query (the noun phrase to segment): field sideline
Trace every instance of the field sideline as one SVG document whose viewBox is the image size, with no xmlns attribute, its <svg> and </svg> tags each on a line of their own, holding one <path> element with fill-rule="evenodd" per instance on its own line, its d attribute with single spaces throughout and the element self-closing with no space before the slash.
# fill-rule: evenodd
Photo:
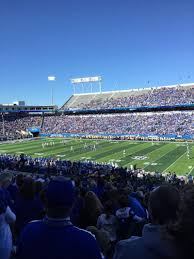
<svg viewBox="0 0 194 259">
<path fill-rule="evenodd" d="M 185 175 L 189 174 L 194 175 L 194 143 L 189 143 L 191 159 L 187 159 L 187 148 L 186 143 L 157 142 L 151 143 L 152 142 L 124 141 L 98 140 L 80 139 L 75 139 L 44 138 L 35 140 L 22 142 L 1 144 L 0 147 L 0 154 L 18 154 L 23 153 L 35 157 L 51 157 L 75 161 L 76 160 L 90 160 L 100 162 L 116 163 L 120 166 L 129 167 L 136 164 L 138 167 L 143 168 L 147 171 L 155 171 L 163 173 L 171 171 L 171 172 L 175 172 L 179 175 Z M 48 143 L 48 146 L 41 147 L 43 143 Z M 54 145 L 50 144 L 54 141 Z M 65 141 L 65 144 L 60 142 Z"/>
</svg>

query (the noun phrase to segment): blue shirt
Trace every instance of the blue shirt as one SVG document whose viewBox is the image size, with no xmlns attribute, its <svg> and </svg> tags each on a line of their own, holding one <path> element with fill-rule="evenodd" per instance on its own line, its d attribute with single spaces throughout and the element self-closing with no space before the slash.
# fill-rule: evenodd
<svg viewBox="0 0 194 259">
<path fill-rule="evenodd" d="M 73 226 L 69 220 L 65 219 L 57 220 L 45 218 L 44 220 L 36 221 L 30 223 L 24 228 L 22 232 L 19 240 L 18 251 L 18 258 L 21 259 L 71 259 L 101 259 L 100 251 L 98 247 L 97 243 L 95 239 L 89 232 L 85 231 Z"/>
<path fill-rule="evenodd" d="M 142 218 L 147 219 L 147 214 L 145 209 L 141 204 L 135 197 L 129 196 L 129 200 L 130 206 L 137 216 L 141 217 Z"/>
</svg>

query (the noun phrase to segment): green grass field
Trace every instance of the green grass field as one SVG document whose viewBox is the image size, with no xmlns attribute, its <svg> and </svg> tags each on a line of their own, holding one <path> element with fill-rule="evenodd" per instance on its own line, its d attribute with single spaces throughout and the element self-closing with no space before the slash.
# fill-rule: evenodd
<svg viewBox="0 0 194 259">
<path fill-rule="evenodd" d="M 90 160 L 99 162 L 116 163 L 120 166 L 129 167 L 136 164 L 137 167 L 145 169 L 145 171 L 155 171 L 163 173 L 171 171 L 171 172 L 175 172 L 179 175 L 185 175 L 189 174 L 194 175 L 194 144 L 189 142 L 190 155 L 190 159 L 187 158 L 187 147 L 186 143 L 156 142 L 153 143 L 149 142 L 127 141 L 94 140 L 64 139 L 54 138 L 56 139 L 43 138 L 35 140 L 22 142 L 1 144 L 0 147 L 0 154 L 18 154 L 23 153 L 35 157 L 51 157 L 75 161 L 76 160 Z M 49 143 L 49 146 L 42 147 L 42 143 Z M 52 147 L 50 142 L 56 142 Z M 62 145 L 61 141 L 67 142 Z M 93 150 L 94 145 L 96 146 L 96 150 Z"/>
</svg>

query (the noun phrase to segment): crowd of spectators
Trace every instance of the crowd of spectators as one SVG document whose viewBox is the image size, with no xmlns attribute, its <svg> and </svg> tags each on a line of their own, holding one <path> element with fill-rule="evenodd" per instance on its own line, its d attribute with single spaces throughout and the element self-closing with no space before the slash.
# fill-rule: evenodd
<svg viewBox="0 0 194 259">
<path fill-rule="evenodd" d="M 39 127 L 41 126 L 42 118 L 41 116 L 32 116 L 14 113 L 15 114 L 7 114 L 3 116 L 0 116 L 0 137 L 3 136 L 7 137 L 9 139 L 16 139 L 21 137 L 21 131 L 25 132 L 27 128 L 34 127 Z"/>
<path fill-rule="evenodd" d="M 157 88 L 146 91 L 141 93 L 141 91 L 137 92 L 130 92 L 124 97 L 116 97 L 116 94 L 113 98 L 111 93 L 109 97 L 105 99 L 99 97 L 99 95 L 94 96 L 90 102 L 86 103 L 82 102 L 78 103 L 76 101 L 71 103 L 71 109 L 75 108 L 92 109 L 105 109 L 112 108 L 131 107 L 154 106 L 167 106 L 171 105 L 190 104 L 194 104 L 194 87 L 187 88 L 185 87 L 167 87 L 163 88 Z M 65 104 L 68 106 L 68 103 Z"/>
<path fill-rule="evenodd" d="M 178 134 L 176 135 L 194 134 L 194 128 L 193 124 L 194 114 L 193 112 L 162 112 L 158 113 L 137 113 L 119 114 L 97 115 L 90 115 L 70 116 L 62 115 L 58 117 L 46 117 L 44 122 L 44 126 L 42 130 L 45 133 L 76 133 L 97 134 L 101 133 L 106 134 L 160 134 L 158 135 L 167 134 Z"/>
<path fill-rule="evenodd" d="M 194 127 L 193 123 L 194 119 L 194 113 L 191 111 L 174 111 L 170 112 L 159 112 L 112 114 L 83 115 L 67 115 L 45 116 L 41 131 L 41 133 L 69 133 L 76 134 L 80 133 L 89 134 L 151 134 L 161 135 L 165 134 L 188 135 L 194 134 Z M 10 139 L 22 138 L 22 132 L 25 133 L 26 129 L 32 127 L 41 127 L 42 122 L 42 118 L 40 115 L 34 116 L 29 115 L 24 117 L 16 118 L 12 117 L 4 120 L 4 135 Z M 0 132 L 0 136 L 3 135 L 3 127 L 1 123 Z"/>
<path fill-rule="evenodd" d="M 194 258 L 193 244 L 194 240 L 194 225 L 193 221 L 194 213 L 193 203 L 194 199 L 194 190 L 192 177 L 187 183 L 183 178 L 178 179 L 174 173 L 165 177 L 159 174 L 154 175 L 146 174 L 140 170 L 133 170 L 88 162 L 80 162 L 60 161 L 52 159 L 31 158 L 23 155 L 17 156 L 0 155 L 0 259 L 8 259 L 12 256 L 19 259 L 53 259 L 58 258 L 77 259 L 106 258 L 123 259 L 132 258 L 159 259 L 166 258 L 181 259 Z"/>
</svg>

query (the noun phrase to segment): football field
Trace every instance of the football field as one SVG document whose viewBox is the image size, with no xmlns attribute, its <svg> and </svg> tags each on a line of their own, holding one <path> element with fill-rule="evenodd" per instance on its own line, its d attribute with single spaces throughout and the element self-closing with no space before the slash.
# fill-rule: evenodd
<svg viewBox="0 0 194 259">
<path fill-rule="evenodd" d="M 77 139 L 45 138 L 40 139 L 11 143 L 4 143 L 0 144 L 0 154 L 14 154 L 19 155 L 22 153 L 34 157 L 52 157 L 60 159 L 76 161 L 77 160 L 85 161 L 86 160 L 117 164 L 118 166 L 129 167 L 135 164 L 138 168 L 142 168 L 146 171 L 154 172 L 154 171 L 162 173 L 169 172 L 175 172 L 179 175 L 187 175 L 189 174 L 194 175 L 194 143 L 189 143 L 187 148 L 187 143 L 157 142 L 129 141 L 94 140 L 88 139 Z M 189 148 L 190 160 L 188 157 L 188 150 Z"/>
</svg>

